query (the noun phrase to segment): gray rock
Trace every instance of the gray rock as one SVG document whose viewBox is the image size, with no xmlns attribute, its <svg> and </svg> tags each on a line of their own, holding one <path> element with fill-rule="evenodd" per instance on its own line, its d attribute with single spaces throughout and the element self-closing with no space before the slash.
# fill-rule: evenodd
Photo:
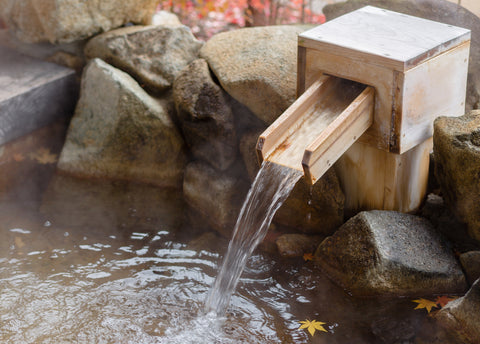
<svg viewBox="0 0 480 344">
<path fill-rule="evenodd" d="M 26 43 L 19 40 L 9 29 L 2 29 L 0 32 L 0 45 L 11 49 L 28 56 L 38 59 L 45 60 L 59 52 L 67 53 L 78 57 L 83 60 L 84 56 L 83 51 L 87 40 L 61 44 L 53 44 L 48 42 L 34 43 Z"/>
<path fill-rule="evenodd" d="M 157 93 L 163 91 L 172 86 L 174 80 L 183 68 L 196 58 L 203 43 L 195 38 L 187 26 L 168 27 L 162 26 L 130 26 L 107 32 L 92 38 L 85 47 L 85 57 L 90 58 L 99 58 L 128 73 L 149 90 Z"/>
<path fill-rule="evenodd" d="M 435 165 L 435 174 L 442 190 L 445 201 L 461 221 L 465 222 L 468 226 L 469 234 L 478 241 L 480 241 L 480 126 L 480 110 L 475 110 L 461 117 L 441 117 L 434 121 L 434 143 Z"/>
<path fill-rule="evenodd" d="M 480 278 L 480 251 L 471 251 L 460 254 L 460 261 L 468 281 L 471 285 L 475 281 Z"/>
<path fill-rule="evenodd" d="M 85 39 L 101 32 L 108 31 L 130 22 L 141 24 L 149 24 L 158 3 L 158 0 L 124 0 L 120 2 L 115 0 L 85 0 L 81 1 L 75 0 L 0 0 L 0 15 L 5 21 L 8 28 L 14 32 L 19 39 L 30 43 L 46 41 L 53 43 L 65 43 Z"/>
<path fill-rule="evenodd" d="M 322 238 L 319 236 L 311 236 L 303 234 L 285 234 L 277 237 L 276 244 L 277 248 L 280 255 L 286 257 L 302 257 L 306 253 L 313 253 L 316 249 Z"/>
<path fill-rule="evenodd" d="M 297 41 L 297 35 L 311 26 L 278 26 L 247 28 L 221 33 L 214 36 L 204 45 L 200 52 L 200 56 L 205 58 L 224 89 L 235 99 L 249 108 L 259 118 L 270 125 L 295 99 L 296 95 Z"/>
<path fill-rule="evenodd" d="M 367 5 L 375 6 L 435 21 L 466 28 L 472 30 L 468 79 L 466 106 L 467 110 L 479 108 L 480 96 L 480 19 L 475 15 L 463 7 L 451 1 L 441 0 L 352 0 L 344 2 L 338 3 L 325 6 L 323 11 L 328 21 L 339 16 Z"/>
<path fill-rule="evenodd" d="M 236 176 L 232 173 L 221 173 L 206 163 L 202 162 L 192 162 L 186 166 L 183 188 L 186 203 L 196 210 L 202 216 L 197 220 L 205 221 L 226 238 L 230 238 L 240 210 L 249 186 L 244 180 Z"/>
<path fill-rule="evenodd" d="M 76 79 L 75 72 L 71 69 L 25 56 L 7 48 L 0 46 L 0 145 L 33 131 L 61 118 L 66 119 L 70 118 L 74 110 L 78 94 L 78 85 Z"/>
<path fill-rule="evenodd" d="M 194 61 L 180 73 L 174 83 L 173 96 L 184 136 L 187 144 L 195 157 L 205 161 L 217 169 L 223 171 L 230 167 L 237 157 L 238 148 L 233 115 L 229 102 L 228 95 L 213 81 L 206 60 L 199 59 Z"/>
<path fill-rule="evenodd" d="M 278 210 L 274 218 L 274 222 L 282 225 L 294 228 L 304 233 L 315 234 L 330 235 L 344 222 L 344 206 L 345 198 L 334 170 L 330 169 L 312 186 L 306 182 L 304 178 L 300 179 L 285 202 Z"/>
<path fill-rule="evenodd" d="M 431 224 L 426 220 L 416 216 L 390 211 L 376 211 L 362 212 L 349 220 L 333 235 L 322 242 L 315 253 L 315 260 L 318 266 L 337 282 L 357 296 L 387 295 L 408 296 L 431 294 L 445 294 L 463 292 L 466 288 L 465 278 L 459 265 L 450 251 L 440 239 Z"/>
<path fill-rule="evenodd" d="M 162 186 L 180 186 L 182 179 L 185 162 L 184 143 L 177 129 L 165 110 L 156 99 L 151 97 L 127 74 L 107 64 L 99 59 L 94 59 L 86 67 L 82 82 L 80 98 L 66 138 L 66 142 L 59 159 L 58 168 L 62 171 L 79 176 L 131 180 Z"/>
<path fill-rule="evenodd" d="M 480 278 L 473 285 L 469 291 L 465 295 L 465 296 L 450 302 L 437 313 L 435 317 L 440 323 L 444 327 L 450 332 L 455 334 L 455 335 L 462 343 L 475 344 L 480 343 Z"/>
</svg>

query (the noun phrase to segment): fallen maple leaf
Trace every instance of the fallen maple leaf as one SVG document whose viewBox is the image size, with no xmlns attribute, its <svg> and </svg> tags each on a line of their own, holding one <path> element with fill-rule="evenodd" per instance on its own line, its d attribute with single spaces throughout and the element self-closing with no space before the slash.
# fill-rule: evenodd
<svg viewBox="0 0 480 344">
<path fill-rule="evenodd" d="M 38 163 L 43 164 L 55 163 L 57 160 L 57 156 L 56 154 L 52 154 L 48 149 L 44 148 L 39 148 L 36 152 L 31 154 L 30 158 L 37 161 Z"/>
<path fill-rule="evenodd" d="M 306 261 L 313 261 L 314 256 L 313 255 L 312 253 L 306 253 L 303 255 L 303 259 Z"/>
<path fill-rule="evenodd" d="M 432 308 L 437 308 L 437 303 L 426 299 L 420 298 L 421 299 L 414 300 L 412 301 L 418 303 L 417 307 L 414 309 L 421 309 L 425 308 L 429 314 Z"/>
<path fill-rule="evenodd" d="M 327 331 L 322 325 L 326 324 L 323 322 L 319 322 L 315 320 L 310 321 L 308 320 L 305 321 L 299 321 L 299 323 L 303 324 L 298 328 L 301 329 L 307 329 L 311 335 L 312 336 L 313 336 L 316 330 L 327 332 Z"/>
<path fill-rule="evenodd" d="M 435 301 L 435 302 L 438 306 L 442 308 L 447 305 L 450 301 L 452 301 L 456 299 L 456 297 L 452 297 L 444 295 L 445 296 L 438 296 Z"/>
</svg>

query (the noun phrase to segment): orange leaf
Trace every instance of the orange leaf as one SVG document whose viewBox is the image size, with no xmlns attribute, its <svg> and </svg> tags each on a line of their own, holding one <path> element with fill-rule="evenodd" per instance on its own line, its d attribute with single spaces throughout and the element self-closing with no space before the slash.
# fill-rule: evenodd
<svg viewBox="0 0 480 344">
<path fill-rule="evenodd" d="M 312 253 L 306 253 L 303 255 L 303 259 L 306 261 L 313 261 L 314 256 L 313 255 Z"/>
<path fill-rule="evenodd" d="M 438 306 L 442 308 L 446 305 L 451 301 L 455 300 L 457 298 L 455 297 L 451 297 L 444 295 L 442 296 L 438 296 L 435 301 Z"/>
</svg>

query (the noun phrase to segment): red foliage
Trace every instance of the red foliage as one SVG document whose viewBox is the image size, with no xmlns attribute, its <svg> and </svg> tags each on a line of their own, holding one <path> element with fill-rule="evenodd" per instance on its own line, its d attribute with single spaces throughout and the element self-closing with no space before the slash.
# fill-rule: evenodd
<svg viewBox="0 0 480 344">
<path fill-rule="evenodd" d="M 190 27 L 194 33 L 201 39 L 207 39 L 216 33 L 239 27 L 299 23 L 323 23 L 325 19 L 324 15 L 320 13 L 313 13 L 307 4 L 307 0 L 235 0 L 231 1 L 227 0 L 163 0 L 159 5 L 159 10 L 165 10 L 170 11 L 178 15 L 182 23 Z"/>
</svg>

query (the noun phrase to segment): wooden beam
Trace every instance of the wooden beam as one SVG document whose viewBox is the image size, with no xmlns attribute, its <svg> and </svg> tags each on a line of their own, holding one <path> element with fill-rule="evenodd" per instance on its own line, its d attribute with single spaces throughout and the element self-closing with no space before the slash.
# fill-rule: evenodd
<svg viewBox="0 0 480 344">
<path fill-rule="evenodd" d="M 374 102 L 375 90 L 371 87 L 366 87 L 364 91 L 324 130 L 320 134 L 306 149 L 303 158 L 302 163 L 306 179 L 313 184 L 322 176 L 361 135 L 370 127 L 373 122 Z"/>
</svg>

